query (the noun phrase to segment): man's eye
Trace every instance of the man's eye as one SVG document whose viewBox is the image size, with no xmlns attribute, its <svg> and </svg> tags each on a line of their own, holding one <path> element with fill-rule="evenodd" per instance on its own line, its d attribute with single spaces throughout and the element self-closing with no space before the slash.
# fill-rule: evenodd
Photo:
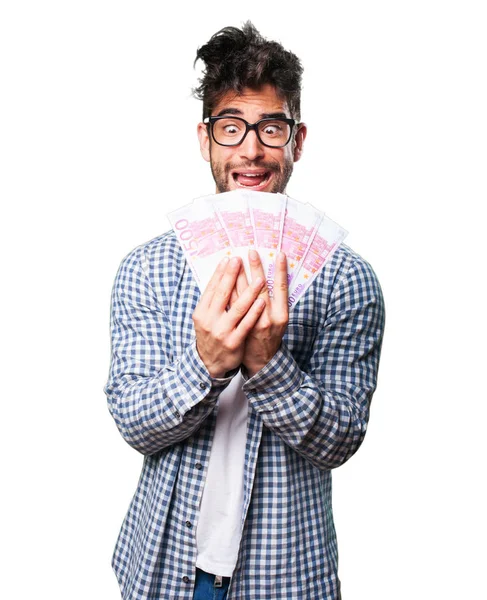
<svg viewBox="0 0 487 600">
<path fill-rule="evenodd" d="M 280 135 L 282 132 L 282 127 L 278 124 L 267 124 L 263 129 L 263 133 L 266 135 L 272 135 L 270 136 Z"/>
<path fill-rule="evenodd" d="M 240 124 L 238 123 L 233 122 L 233 123 L 224 122 L 220 125 L 222 129 L 222 130 L 225 135 L 234 135 L 241 132 L 242 128 Z"/>
<path fill-rule="evenodd" d="M 237 132 L 238 130 L 237 126 L 233 125 L 227 125 L 224 127 L 224 131 L 229 134 L 232 134 Z"/>
</svg>

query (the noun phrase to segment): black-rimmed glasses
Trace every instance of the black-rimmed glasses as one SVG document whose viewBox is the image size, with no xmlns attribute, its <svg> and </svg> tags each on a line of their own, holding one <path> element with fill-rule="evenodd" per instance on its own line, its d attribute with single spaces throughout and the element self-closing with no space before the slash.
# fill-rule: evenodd
<svg viewBox="0 0 487 600">
<path fill-rule="evenodd" d="M 266 118 L 252 124 L 239 117 L 224 115 L 223 116 L 207 117 L 203 122 L 211 129 L 212 137 L 217 144 L 224 146 L 237 146 L 241 144 L 250 130 L 254 130 L 261 144 L 268 147 L 278 148 L 286 146 L 291 138 L 293 129 L 296 124 L 295 119 L 279 118 Z"/>
</svg>

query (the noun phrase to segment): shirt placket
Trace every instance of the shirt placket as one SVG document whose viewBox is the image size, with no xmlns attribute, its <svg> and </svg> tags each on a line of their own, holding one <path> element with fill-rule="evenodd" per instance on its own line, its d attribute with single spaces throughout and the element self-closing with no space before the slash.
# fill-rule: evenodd
<svg viewBox="0 0 487 600">
<path fill-rule="evenodd" d="M 262 430 L 263 424 L 259 415 L 254 410 L 249 410 L 248 419 L 247 441 L 246 444 L 244 474 L 244 498 L 240 533 L 241 533 L 240 545 L 235 568 L 229 586 L 227 596 L 227 600 L 232 600 L 236 581 L 238 580 L 242 561 L 241 556 L 242 540 L 244 533 L 245 521 L 250 504 L 255 475 L 260 444 L 262 437 Z M 266 532 L 261 532 L 264 536 Z"/>
<path fill-rule="evenodd" d="M 184 538 L 180 543 L 188 550 L 182 558 L 180 574 L 182 582 L 181 598 L 192 599 L 194 590 L 197 554 L 196 533 L 200 504 L 206 477 L 211 448 L 211 441 L 213 437 L 216 423 L 217 406 L 214 411 L 205 421 L 196 435 L 187 439 L 182 456 L 178 478 L 178 493 L 181 499 L 178 505 L 177 517 L 180 521 L 180 530 L 185 532 Z"/>
</svg>

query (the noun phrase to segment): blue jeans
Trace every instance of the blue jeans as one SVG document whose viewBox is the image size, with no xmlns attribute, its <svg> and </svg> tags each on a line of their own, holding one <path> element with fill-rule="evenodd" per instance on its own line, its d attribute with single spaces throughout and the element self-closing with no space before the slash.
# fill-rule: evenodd
<svg viewBox="0 0 487 600">
<path fill-rule="evenodd" d="M 196 578 L 194 590 L 193 600 L 224 600 L 227 598 L 227 594 L 230 581 L 230 577 L 222 577 L 222 587 L 215 587 L 215 576 L 207 573 L 197 568 L 196 571 Z"/>
</svg>

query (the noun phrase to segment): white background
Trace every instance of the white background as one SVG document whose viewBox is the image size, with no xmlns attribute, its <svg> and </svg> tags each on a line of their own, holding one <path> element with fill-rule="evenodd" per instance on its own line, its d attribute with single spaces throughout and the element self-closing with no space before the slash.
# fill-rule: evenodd
<svg viewBox="0 0 487 600">
<path fill-rule="evenodd" d="M 253 1 L 188 4 L 97 0 L 28 2 L 10 0 L 0 8 L 0 128 L 2 287 L 1 299 L 2 495 L 0 542 L 3 550 L 0 596 L 9 599 L 116 600 L 120 594 L 109 563 L 118 531 L 138 479 L 143 458 L 123 442 L 108 412 L 103 391 L 109 364 L 109 306 L 111 285 L 120 261 L 131 249 L 168 229 L 165 213 L 214 189 L 208 165 L 200 157 L 195 133 L 202 106 L 189 95 L 200 71 L 192 69 L 196 50 L 224 25 L 240 26 L 249 17 L 265 37 L 278 40 L 301 58 L 305 69 L 302 104 L 309 133 L 302 162 L 298 163 L 287 192 L 303 201 L 310 200 L 350 231 L 347 242 L 372 264 L 382 284 L 388 313 L 378 389 L 373 401 L 368 435 L 358 454 L 334 473 L 334 505 L 344 600 L 485 599 L 486 473 L 485 312 L 485 220 L 481 217 L 486 198 L 486 19 L 481 2 L 434 0 L 269 3 Z"/>
</svg>

